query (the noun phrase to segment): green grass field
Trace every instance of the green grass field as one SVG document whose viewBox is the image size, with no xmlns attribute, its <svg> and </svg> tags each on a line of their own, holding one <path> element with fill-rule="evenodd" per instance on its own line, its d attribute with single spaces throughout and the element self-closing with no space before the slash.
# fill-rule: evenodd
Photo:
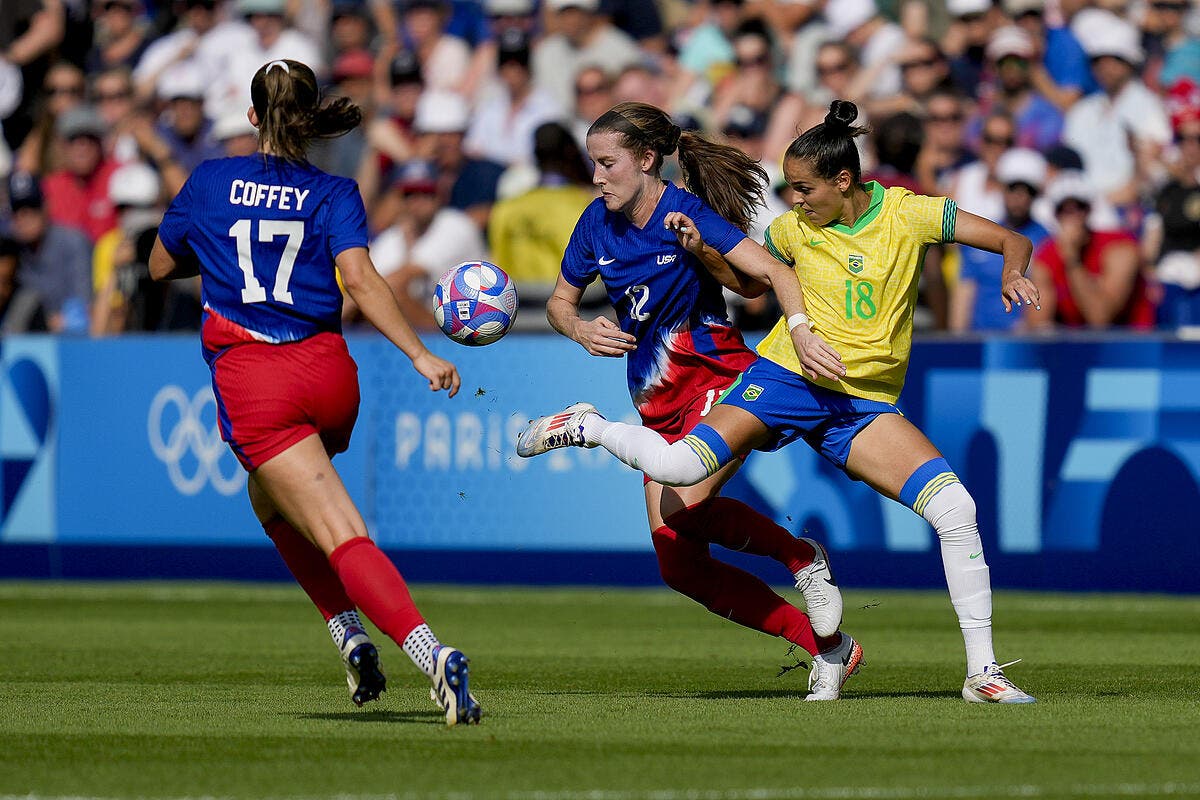
<svg viewBox="0 0 1200 800">
<path fill-rule="evenodd" d="M 306 798 L 325 797 L 577 800 L 762 800 L 772 798 L 1200 797 L 1200 598 L 997 593 L 998 655 L 1025 660 L 1007 673 L 1040 700 L 1035 707 L 982 707 L 961 701 L 962 645 L 945 593 L 857 592 L 848 594 L 845 627 L 864 644 L 867 664 L 836 703 L 804 703 L 807 673 L 799 668 L 778 676 L 787 659 L 782 643 L 715 618 L 667 590 L 416 587 L 414 592 L 437 633 L 472 656 L 473 687 L 486 712 L 481 727 L 446 729 L 429 700 L 425 681 L 390 641 L 383 649 L 391 689 L 362 711 L 349 702 L 339 661 L 319 618 L 297 587 L 229 584 L 0 584 L 0 798 Z"/>
</svg>

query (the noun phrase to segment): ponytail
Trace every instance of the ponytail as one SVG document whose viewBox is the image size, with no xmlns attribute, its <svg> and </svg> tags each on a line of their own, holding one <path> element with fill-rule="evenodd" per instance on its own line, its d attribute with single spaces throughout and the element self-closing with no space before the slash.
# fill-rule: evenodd
<svg viewBox="0 0 1200 800">
<path fill-rule="evenodd" d="M 682 131 L 664 111 L 652 105 L 636 102 L 622 102 L 601 115 L 589 128 L 588 133 L 616 132 L 622 134 L 622 147 L 638 153 L 651 150 L 657 154 L 652 168 L 657 176 L 664 158 L 677 150 L 685 187 L 700 198 L 716 212 L 743 231 L 748 230 L 758 207 L 764 205 L 764 189 L 769 178 L 759 164 L 737 148 L 709 141 L 696 133 Z"/>
<path fill-rule="evenodd" d="M 806 131 L 788 146 L 784 159 L 797 159 L 809 162 L 813 165 L 814 172 L 823 179 L 830 180 L 844 169 L 849 172 L 854 183 L 859 183 L 861 176 L 861 165 L 859 153 L 853 139 L 868 132 L 868 127 L 853 124 L 858 115 L 858 108 L 852 101 L 834 100 L 823 122 Z"/>
<path fill-rule="evenodd" d="M 347 98 L 342 97 L 322 105 L 315 75 L 307 65 L 290 59 L 282 59 L 267 63 L 258 69 L 251 82 L 252 103 L 259 120 L 259 141 L 269 146 L 272 153 L 289 161 L 306 162 L 308 146 L 313 139 L 339 137 L 360 125 L 362 118 L 362 110 Z"/>
</svg>

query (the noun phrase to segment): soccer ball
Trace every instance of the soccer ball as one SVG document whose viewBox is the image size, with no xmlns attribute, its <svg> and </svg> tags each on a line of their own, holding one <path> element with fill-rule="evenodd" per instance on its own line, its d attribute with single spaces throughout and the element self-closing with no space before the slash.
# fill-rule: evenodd
<svg viewBox="0 0 1200 800">
<path fill-rule="evenodd" d="M 515 285 L 502 269 L 486 261 L 471 261 L 457 265 L 443 274 L 434 290 L 433 311 L 437 324 L 447 336 L 458 343 L 470 346 L 481 346 L 495 342 L 506 334 L 515 320 L 518 303 L 518 297 Z"/>
</svg>

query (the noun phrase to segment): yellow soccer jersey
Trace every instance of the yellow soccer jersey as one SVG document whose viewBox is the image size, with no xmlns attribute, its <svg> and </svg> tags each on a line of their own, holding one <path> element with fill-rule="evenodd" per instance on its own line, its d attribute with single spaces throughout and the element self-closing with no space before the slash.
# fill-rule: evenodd
<svg viewBox="0 0 1200 800">
<path fill-rule="evenodd" d="M 948 198 L 922 196 L 900 187 L 886 188 L 873 181 L 863 185 L 872 198 L 869 208 L 852 227 L 840 224 L 819 227 L 812 224 L 798 206 L 774 220 L 767 231 L 766 246 L 775 257 L 795 268 L 813 329 L 841 355 L 848 375 L 840 381 L 808 378 L 829 389 L 872 400 L 896 403 L 905 379 L 911 347 L 913 311 L 925 248 L 930 244 L 953 241 L 957 205 Z M 795 372 L 803 374 L 785 320 L 781 319 L 758 347 L 759 354 Z"/>
</svg>

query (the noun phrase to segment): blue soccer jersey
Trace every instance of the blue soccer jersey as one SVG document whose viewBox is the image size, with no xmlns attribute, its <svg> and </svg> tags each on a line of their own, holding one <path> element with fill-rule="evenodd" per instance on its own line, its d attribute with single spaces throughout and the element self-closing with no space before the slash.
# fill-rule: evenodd
<svg viewBox="0 0 1200 800">
<path fill-rule="evenodd" d="M 744 234 L 691 193 L 668 183 L 649 222 L 639 230 L 624 214 L 608 211 L 600 198 L 587 207 L 577 223 L 563 257 L 561 268 L 564 279 L 576 287 L 585 288 L 597 275 L 602 279 L 622 330 L 635 336 L 639 347 L 627 355 L 627 374 L 631 396 L 645 417 L 658 391 L 683 384 L 683 373 L 692 368 L 709 368 L 733 353 L 745 352 L 740 335 L 730 322 L 721 287 L 696 257 L 679 244 L 676 233 L 664 227 L 664 216 L 673 211 L 682 212 L 694 221 L 706 244 L 725 255 L 745 238 Z"/>
<path fill-rule="evenodd" d="M 206 334 L 215 315 L 225 332 L 243 330 L 249 339 L 277 343 L 301 340 L 320 332 L 339 332 L 342 298 L 335 274 L 334 258 L 345 249 L 367 246 L 368 239 L 364 206 L 354 180 L 328 175 L 313 166 L 260 154 L 205 161 L 193 172 L 163 218 L 158 234 L 165 248 L 178 259 L 194 255 L 200 263 Z"/>
</svg>

